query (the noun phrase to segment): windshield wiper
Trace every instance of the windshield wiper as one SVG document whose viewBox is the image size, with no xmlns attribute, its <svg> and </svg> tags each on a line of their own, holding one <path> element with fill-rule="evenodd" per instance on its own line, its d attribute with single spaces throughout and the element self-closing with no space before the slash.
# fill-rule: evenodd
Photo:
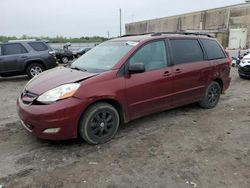
<svg viewBox="0 0 250 188">
<path fill-rule="evenodd" d="M 75 67 L 70 66 L 71 69 L 81 71 L 85 71 L 83 72 L 88 71 L 86 69 L 82 69 L 78 67 L 74 66 Z"/>
</svg>

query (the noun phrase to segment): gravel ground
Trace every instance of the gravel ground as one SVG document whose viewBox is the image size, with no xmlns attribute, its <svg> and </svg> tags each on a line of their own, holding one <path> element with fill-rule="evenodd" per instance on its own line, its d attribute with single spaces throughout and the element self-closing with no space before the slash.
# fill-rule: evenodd
<svg viewBox="0 0 250 188">
<path fill-rule="evenodd" d="M 250 188 L 250 80 L 243 80 L 238 77 L 236 69 L 232 69 L 231 75 L 233 79 L 230 89 L 221 98 L 220 102 L 216 108 L 209 110 L 201 109 L 198 105 L 194 104 L 160 113 L 136 120 L 119 129 L 117 136 L 111 142 L 98 146 L 92 146 L 76 140 L 57 142 L 52 142 L 36 139 L 24 130 L 21 126 L 16 113 L 15 103 L 18 95 L 28 80 L 26 77 L 0 78 L 0 183 L 4 188 L 37 187 L 46 188 L 67 187 L 106 187 L 110 188 L 121 187 L 132 187 L 143 188 L 147 187 L 190 188 Z"/>
</svg>

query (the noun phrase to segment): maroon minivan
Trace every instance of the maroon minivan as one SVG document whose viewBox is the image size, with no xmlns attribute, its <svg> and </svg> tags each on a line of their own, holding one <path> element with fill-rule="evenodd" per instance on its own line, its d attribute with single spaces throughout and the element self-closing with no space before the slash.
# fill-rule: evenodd
<svg viewBox="0 0 250 188">
<path fill-rule="evenodd" d="M 231 80 L 229 76 L 231 59 L 227 55 L 217 40 L 207 34 L 195 33 L 155 33 L 142 35 L 126 36 L 104 42 L 91 50 L 67 67 L 56 68 L 45 72 L 32 79 L 25 87 L 17 102 L 17 110 L 24 128 L 39 138 L 53 140 L 60 140 L 80 137 L 92 144 L 98 144 L 107 142 L 115 135 L 120 124 L 128 122 L 134 119 L 154 113 L 188 104 L 198 102 L 203 108 L 212 108 L 216 106 L 222 93 L 228 88 Z"/>
</svg>

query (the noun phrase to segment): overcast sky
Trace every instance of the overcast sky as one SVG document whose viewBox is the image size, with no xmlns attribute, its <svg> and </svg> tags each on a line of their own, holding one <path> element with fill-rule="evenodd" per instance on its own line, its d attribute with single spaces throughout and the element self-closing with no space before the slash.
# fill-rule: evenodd
<svg viewBox="0 0 250 188">
<path fill-rule="evenodd" d="M 97 35 L 106 37 L 109 30 L 111 36 L 119 36 L 119 8 L 122 8 L 122 17 L 123 35 L 124 31 L 125 23 L 127 23 L 149 19 L 157 18 L 180 14 L 195 11 L 236 4 L 243 3 L 245 0 L 0 0 L 1 19 L 0 26 L 0 35 L 14 36 L 12 35 L 20 36 L 24 34 L 31 36 L 63 36 L 70 37 L 93 36 Z"/>
</svg>

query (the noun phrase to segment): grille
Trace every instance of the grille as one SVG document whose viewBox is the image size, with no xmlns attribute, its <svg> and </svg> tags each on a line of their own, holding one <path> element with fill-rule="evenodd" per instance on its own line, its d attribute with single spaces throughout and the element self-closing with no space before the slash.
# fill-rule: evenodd
<svg viewBox="0 0 250 188">
<path fill-rule="evenodd" d="M 25 124 L 21 119 L 21 124 L 22 124 L 24 128 L 30 132 L 32 132 L 32 131 L 34 127 L 34 126 L 27 124 Z"/>
<path fill-rule="evenodd" d="M 242 70 L 248 72 L 250 72 L 250 67 L 244 66 L 246 67 L 242 67 Z"/>
<path fill-rule="evenodd" d="M 30 92 L 26 90 L 22 93 L 21 98 L 24 104 L 30 104 L 39 96 L 37 94 Z"/>
</svg>

